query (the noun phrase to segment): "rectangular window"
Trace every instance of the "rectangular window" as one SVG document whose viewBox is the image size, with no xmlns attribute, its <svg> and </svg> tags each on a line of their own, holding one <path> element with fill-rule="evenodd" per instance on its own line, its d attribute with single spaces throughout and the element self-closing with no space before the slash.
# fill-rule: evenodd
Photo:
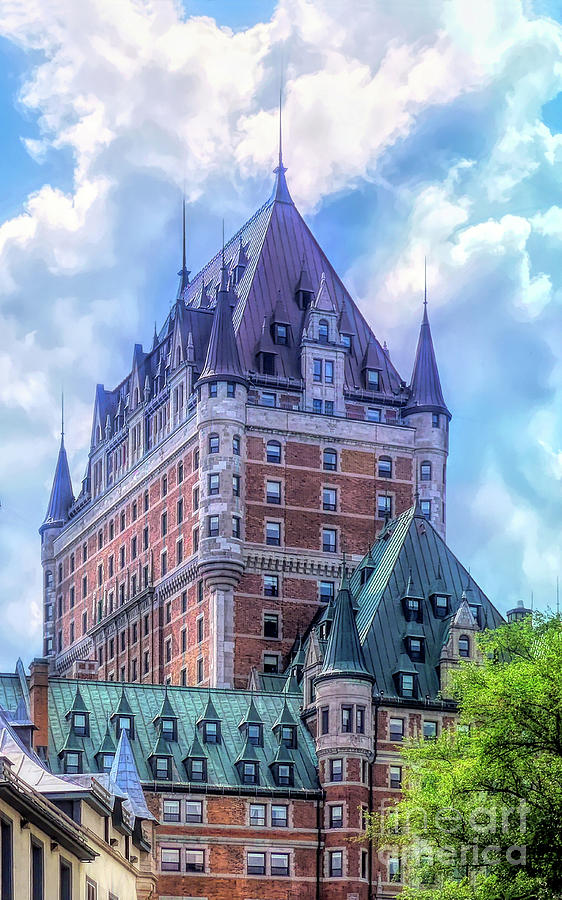
<svg viewBox="0 0 562 900">
<path fill-rule="evenodd" d="M 144 674 L 148 674 L 150 667 L 150 658 L 149 651 L 145 651 L 144 653 L 143 666 L 143 672 Z"/>
<path fill-rule="evenodd" d="M 75 637 L 75 628 L 74 623 L 73 621 L 70 625 L 70 636 L 69 634 L 70 643 L 71 645 L 74 641 Z"/>
<path fill-rule="evenodd" d="M 233 455 L 238 456 L 240 456 L 240 449 L 241 447 L 240 438 L 238 435 L 234 435 L 232 441 Z"/>
<path fill-rule="evenodd" d="M 375 423 L 381 423 L 381 410 L 377 408 L 373 408 L 369 407 L 366 415 L 367 421 Z"/>
<path fill-rule="evenodd" d="M 277 805 L 273 804 L 271 808 L 271 827 L 288 827 L 288 807 L 285 805 Z"/>
<path fill-rule="evenodd" d="M 97 900 L 98 894 L 97 888 L 97 884 L 90 879 L 88 877 L 86 880 L 86 900 Z"/>
<path fill-rule="evenodd" d="M 233 476 L 233 496 L 236 497 L 240 497 L 240 476 L 235 474 Z"/>
<path fill-rule="evenodd" d="M 236 394 L 236 384 L 233 382 L 227 382 L 227 397 L 230 398 L 234 398 Z"/>
<path fill-rule="evenodd" d="M 167 848 L 161 847 L 161 867 L 162 871 L 180 871 L 180 848 Z"/>
<path fill-rule="evenodd" d="M 204 676 L 204 667 L 203 658 L 199 657 L 197 660 L 197 683 L 202 683 Z"/>
<path fill-rule="evenodd" d="M 340 758 L 330 759 L 330 781 L 335 782 L 341 782 L 343 779 L 343 760 Z"/>
<path fill-rule="evenodd" d="M 267 407 L 272 408 L 276 406 L 276 394 L 271 392 L 266 391 L 262 391 L 261 398 L 261 404 Z"/>
<path fill-rule="evenodd" d="M 337 553 L 337 533 L 335 529 L 324 528 L 322 531 L 322 548 L 323 552 Z"/>
<path fill-rule="evenodd" d="M 341 727 L 343 733 L 351 733 L 353 729 L 353 706 L 343 705 L 341 708 Z"/>
<path fill-rule="evenodd" d="M 250 804 L 249 818 L 251 826 L 266 826 L 266 808 L 265 804 Z"/>
<path fill-rule="evenodd" d="M 343 828 L 343 805 L 335 805 L 329 807 L 330 813 L 330 828 Z"/>
<path fill-rule="evenodd" d="M 200 823 L 203 821 L 202 810 L 202 801 L 186 801 L 186 822 L 191 823 Z"/>
<path fill-rule="evenodd" d="M 191 850 L 187 849 L 186 852 L 186 872 L 204 872 L 205 868 L 205 856 L 204 851 L 195 849 Z"/>
<path fill-rule="evenodd" d="M 194 553 L 198 551 L 199 547 L 199 528 L 197 527 L 195 528 L 194 528 L 192 533 L 193 551 Z"/>
<path fill-rule="evenodd" d="M 440 418 L 439 414 L 433 413 L 432 416 L 432 427 L 435 428 L 439 428 L 440 426 Z"/>
<path fill-rule="evenodd" d="M 334 582 L 330 581 L 319 581 L 319 597 L 321 602 L 326 603 L 330 602 L 334 597 Z"/>
<path fill-rule="evenodd" d="M 60 892 L 59 890 L 60 900 L 72 900 L 72 869 L 71 864 L 60 858 L 59 879 Z"/>
<path fill-rule="evenodd" d="M 31 900 L 44 900 L 44 856 L 43 845 L 38 841 L 31 837 Z"/>
<path fill-rule="evenodd" d="M 180 538 L 176 543 L 176 565 L 180 565 L 183 560 L 183 539 Z"/>
<path fill-rule="evenodd" d="M 123 569 L 125 566 L 125 560 L 126 562 L 125 555 L 125 548 L 124 546 L 120 548 L 120 569 Z"/>
<path fill-rule="evenodd" d="M 82 581 L 82 599 L 86 598 L 87 594 L 87 575 L 84 575 Z"/>
<path fill-rule="evenodd" d="M 392 513 L 392 501 L 390 496 L 383 495 L 379 495 L 377 500 L 378 518 L 387 518 L 391 517 Z"/>
<path fill-rule="evenodd" d="M 421 512 L 424 517 L 429 520 L 431 516 L 431 500 L 425 499 L 420 501 Z"/>
<path fill-rule="evenodd" d="M 147 512 L 149 508 L 149 493 L 147 489 L 144 493 L 143 498 L 143 508 L 144 512 Z"/>
<path fill-rule="evenodd" d="M 313 412 L 316 414 L 321 414 L 322 412 L 322 400 L 314 397 L 313 402 Z"/>
<path fill-rule="evenodd" d="M 275 654 L 264 654 L 264 662 L 263 666 L 264 670 L 264 673 L 274 674 L 278 673 L 279 669 L 279 657 Z"/>
<path fill-rule="evenodd" d="M 337 494 L 336 489 L 323 487 L 323 509 L 327 511 L 335 511 L 337 507 Z"/>
<path fill-rule="evenodd" d="M 264 575 L 264 595 L 271 597 L 277 597 L 279 593 L 279 583 L 277 575 Z"/>
<path fill-rule="evenodd" d="M 390 741 L 395 742 L 401 742 L 404 737 L 404 720 L 397 718 L 390 718 L 389 723 L 389 737 Z"/>
<path fill-rule="evenodd" d="M 165 660 L 167 664 L 171 661 L 172 653 L 172 642 L 171 638 L 170 638 L 166 640 L 165 645 Z"/>
<path fill-rule="evenodd" d="M 184 615 L 187 611 L 187 591 L 183 591 L 181 597 L 181 611 Z"/>
<path fill-rule="evenodd" d="M 424 740 L 435 740 L 437 737 L 437 721 L 424 721 L 423 726 L 423 734 Z"/>
<path fill-rule="evenodd" d="M 147 550 L 149 545 L 149 527 L 150 526 L 146 525 L 143 530 L 143 550 Z"/>
<path fill-rule="evenodd" d="M 326 400 L 325 403 L 325 414 L 329 416 L 333 416 L 334 414 L 334 402 L 330 400 Z"/>
<path fill-rule="evenodd" d="M 402 882 L 401 869 L 401 862 L 400 858 L 396 857 L 390 857 L 389 860 L 388 866 L 389 882 L 398 883 Z"/>
<path fill-rule="evenodd" d="M 0 839 L 1 843 L 0 850 L 0 897 L 4 900 L 13 900 L 13 843 L 12 824 L 6 819 L 0 818 Z"/>
<path fill-rule="evenodd" d="M 361 706 L 356 706 L 356 733 L 361 734 L 365 734 L 365 707 Z"/>
<path fill-rule="evenodd" d="M 321 734 L 325 735 L 329 733 L 329 707 L 323 707 L 321 710 Z"/>
<path fill-rule="evenodd" d="M 412 674 L 400 674 L 400 688 L 401 696 L 404 697 L 410 698 L 414 696 L 415 680 L 415 676 Z"/>
<path fill-rule="evenodd" d="M 378 477 L 383 478 L 390 479 L 392 476 L 392 462 L 390 458 L 383 457 L 378 460 Z"/>
<path fill-rule="evenodd" d="M 218 495 L 220 491 L 220 475 L 215 473 L 208 475 L 208 493 L 211 497 L 213 495 Z"/>
<path fill-rule="evenodd" d="M 281 502 L 281 483 L 277 481 L 272 481 L 268 480 L 266 483 L 266 502 L 269 504 L 275 504 L 279 505 Z"/>
<path fill-rule="evenodd" d="M 181 653 L 185 653 L 187 649 L 187 631 L 184 627 L 182 630 L 180 634 L 181 648 Z"/>
<path fill-rule="evenodd" d="M 333 361 L 329 360 L 325 360 L 324 369 L 324 379 L 326 384 L 334 384 L 334 365 Z"/>
<path fill-rule="evenodd" d="M 204 620 L 202 616 L 197 619 L 197 640 L 199 644 L 203 641 L 204 627 Z"/>
<path fill-rule="evenodd" d="M 180 672 L 180 682 L 181 686 L 187 686 L 187 672 L 186 668 L 182 668 Z"/>
<path fill-rule="evenodd" d="M 203 580 L 200 580 L 197 585 L 197 601 L 198 603 L 202 603 L 204 598 L 204 584 Z"/>
<path fill-rule="evenodd" d="M 208 517 L 208 529 L 207 529 L 209 537 L 215 537 L 219 535 L 219 515 L 212 515 Z"/>
<path fill-rule="evenodd" d="M 163 512 L 161 516 L 161 536 L 164 537 L 167 535 L 167 512 Z"/>
<path fill-rule="evenodd" d="M 85 611 L 82 616 L 82 635 L 86 634 L 87 630 L 87 612 Z"/>
<path fill-rule="evenodd" d="M 313 359 L 313 380 L 316 382 L 322 382 L 323 363 L 321 359 Z"/>
<path fill-rule="evenodd" d="M 339 850 L 329 852 L 329 873 L 330 877 L 343 877 L 343 852 Z"/>
<path fill-rule="evenodd" d="M 183 500 L 181 497 L 177 502 L 177 525 L 182 524 L 184 515 Z"/>
<path fill-rule="evenodd" d="M 367 369 L 367 389 L 373 391 L 380 391 L 380 374 L 378 370 L 371 369 Z"/>
<path fill-rule="evenodd" d="M 209 383 L 209 398 L 213 398 L 217 397 L 218 390 L 218 386 L 217 382 L 213 382 Z"/>
<path fill-rule="evenodd" d="M 181 818 L 181 800 L 171 800 L 163 799 L 163 822 L 180 822 Z"/>
<path fill-rule="evenodd" d="M 281 853 L 273 852 L 270 857 L 270 870 L 271 876 L 289 876 L 289 853 Z"/>
<path fill-rule="evenodd" d="M 198 509 L 199 507 L 199 487 L 195 487 L 193 490 L 192 495 L 192 507 L 194 511 Z"/>
<path fill-rule="evenodd" d="M 236 516 L 232 516 L 232 537 L 239 539 L 241 536 L 241 522 L 240 517 Z"/>
<path fill-rule="evenodd" d="M 161 577 L 164 577 L 167 573 L 167 552 L 168 551 L 164 550 L 161 555 Z"/>
<path fill-rule="evenodd" d="M 281 524 L 278 522 L 266 522 L 266 544 L 272 546 L 280 546 L 281 542 Z"/>
<path fill-rule="evenodd" d="M 265 875 L 265 853 L 261 852 L 248 852 L 247 857 L 247 873 L 254 875 Z"/>
<path fill-rule="evenodd" d="M 399 766 L 390 766 L 389 770 L 390 788 L 395 789 L 400 789 L 402 784 L 402 768 Z"/>
<path fill-rule="evenodd" d="M 269 613 L 265 613 L 264 618 L 263 631 L 264 637 L 273 638 L 279 638 L 279 617 L 277 614 Z"/>
</svg>

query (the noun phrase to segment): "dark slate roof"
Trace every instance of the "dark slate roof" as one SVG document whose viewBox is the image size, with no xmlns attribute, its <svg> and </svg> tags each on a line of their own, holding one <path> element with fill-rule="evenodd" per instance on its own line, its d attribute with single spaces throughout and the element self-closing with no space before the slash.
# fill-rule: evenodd
<svg viewBox="0 0 562 900">
<path fill-rule="evenodd" d="M 328 638 L 327 646 L 319 679 L 330 677 L 347 677 L 372 679 L 372 675 L 366 665 L 357 628 L 353 602 L 346 575 L 344 574 L 341 585 L 335 603 L 333 623 Z"/>
<path fill-rule="evenodd" d="M 226 266 L 223 266 L 221 274 L 221 284 L 218 294 L 204 367 L 198 380 L 205 381 L 220 376 L 224 376 L 242 380 L 243 376 L 232 320 L 232 310 L 231 295 L 227 281 L 228 275 Z"/>
<path fill-rule="evenodd" d="M 240 779 L 234 762 L 244 752 L 245 736 L 238 728 L 248 709 L 252 696 L 257 714 L 263 723 L 263 747 L 253 748 L 260 763 L 260 783 L 269 790 L 279 790 L 267 765 L 274 755 L 279 742 L 273 727 L 286 706 L 298 728 L 298 748 L 293 755 L 295 766 L 295 791 L 318 791 L 314 742 L 300 718 L 301 695 L 283 694 L 173 686 L 168 686 L 168 699 L 177 716 L 177 741 L 167 742 L 172 758 L 172 779 L 174 783 L 187 784 L 187 775 L 183 761 L 194 749 L 207 760 L 208 788 L 240 787 Z M 130 754 L 143 784 L 149 785 L 155 782 L 149 760 L 159 736 L 159 724 L 153 721 L 162 707 L 166 688 L 162 685 L 126 684 L 123 689 L 127 703 L 134 716 L 134 737 L 130 742 Z M 113 682 L 80 681 L 80 691 L 90 714 L 90 735 L 81 739 L 83 772 L 98 772 L 98 765 L 95 757 L 104 741 L 108 718 L 120 703 L 122 685 Z M 75 695 L 77 681 L 53 678 L 49 681 L 49 759 L 53 772 L 60 773 L 64 766 L 58 755 L 70 732 L 70 724 L 65 717 Z M 203 744 L 198 724 L 207 712 L 209 700 L 221 725 L 221 744 Z M 115 736 L 115 723 L 109 728 Z"/>
<path fill-rule="evenodd" d="M 423 622 L 414 628 L 425 640 L 425 662 L 407 662 L 417 672 L 420 696 L 436 698 L 439 691 L 437 671 L 442 646 L 448 633 L 451 616 L 444 619 L 435 617 L 430 597 L 439 575 L 440 592 L 450 594 L 451 613 L 453 617 L 462 602 L 464 590 L 468 593 L 469 602 L 482 606 L 482 627 L 494 628 L 503 622 L 503 618 L 433 527 L 421 514 L 417 507 L 412 507 L 388 524 L 371 548 L 369 564 L 375 570 L 364 586 L 360 584 L 360 565 L 349 580 L 357 603 L 356 621 L 367 666 L 375 677 L 377 690 L 384 691 L 385 697 L 396 697 L 396 689 L 393 676 L 404 661 L 400 659 L 405 650 L 404 637 L 412 629 L 412 623 L 406 623 L 401 600 L 407 594 L 409 579 L 414 588 L 409 591 L 422 597 Z"/>
<path fill-rule="evenodd" d="M 63 436 L 61 442 L 50 498 L 42 529 L 51 526 L 61 526 L 67 521 L 69 510 L 74 500 L 71 479 Z"/>
<path fill-rule="evenodd" d="M 427 312 L 427 302 L 424 301 L 424 310 L 410 387 L 410 396 L 404 414 L 427 411 L 443 413 L 450 419 L 451 415 L 445 403 L 442 391 Z"/>
</svg>

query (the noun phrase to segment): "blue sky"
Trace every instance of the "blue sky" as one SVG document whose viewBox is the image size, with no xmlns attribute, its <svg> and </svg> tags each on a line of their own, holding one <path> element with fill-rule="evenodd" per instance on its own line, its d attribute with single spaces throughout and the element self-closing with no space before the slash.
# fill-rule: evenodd
<svg viewBox="0 0 562 900">
<path fill-rule="evenodd" d="M 179 264 L 181 189 L 185 181 L 189 204 L 189 266 L 196 271 L 219 245 L 222 216 L 233 232 L 269 195 L 276 152 L 276 104 L 281 65 L 285 69 L 284 130 L 288 179 L 294 199 L 405 379 L 409 379 L 420 319 L 424 255 L 428 257 L 430 313 L 446 399 L 453 413 L 448 490 L 448 541 L 501 611 L 533 593 L 537 607 L 553 606 L 557 574 L 562 574 L 561 523 L 562 441 L 562 338 L 560 253 L 562 238 L 562 29 L 559 3 L 507 0 L 355 1 L 353 18 L 343 0 L 199 0 L 189 1 L 31 0 L 23 5 L 0 0 L 0 423 L 0 667 L 12 668 L 17 654 L 28 660 L 40 651 L 41 579 L 37 530 L 46 507 L 58 445 L 60 390 L 65 388 L 67 446 L 76 490 L 85 469 L 95 383 L 114 386 L 129 368 L 134 341 L 149 343 L 155 319 L 161 323 L 175 294 Z"/>
</svg>

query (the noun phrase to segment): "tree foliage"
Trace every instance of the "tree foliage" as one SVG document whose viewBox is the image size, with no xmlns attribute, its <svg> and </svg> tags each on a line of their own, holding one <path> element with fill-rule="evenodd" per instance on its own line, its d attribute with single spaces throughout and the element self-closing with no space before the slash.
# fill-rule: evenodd
<svg viewBox="0 0 562 900">
<path fill-rule="evenodd" d="M 407 884 L 405 896 L 414 900 L 544 900 L 562 897 L 562 623 L 559 617 L 535 616 L 531 624 L 530 618 L 483 633 L 478 639 L 483 661 L 463 663 L 453 675 L 451 689 L 461 711 L 457 728 L 443 732 L 435 741 L 419 741 L 404 747 L 405 774 L 403 798 L 391 812 L 374 811 L 368 833 L 379 852 L 392 851 L 402 857 Z"/>
</svg>

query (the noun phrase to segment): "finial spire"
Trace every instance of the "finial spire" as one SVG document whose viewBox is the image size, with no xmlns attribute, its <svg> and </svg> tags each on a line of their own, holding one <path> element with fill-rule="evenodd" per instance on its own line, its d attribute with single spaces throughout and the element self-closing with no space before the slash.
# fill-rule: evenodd
<svg viewBox="0 0 562 900">
<path fill-rule="evenodd" d="M 282 151 L 282 102 L 283 80 L 282 72 L 281 75 L 279 94 L 279 133 L 278 164 L 280 169 L 283 168 Z"/>
<path fill-rule="evenodd" d="M 292 204 L 293 202 L 288 189 L 285 177 L 286 168 L 283 163 L 282 148 L 282 112 L 283 90 L 283 79 L 281 73 L 279 96 L 279 111 L 278 116 L 279 120 L 278 155 L 278 164 L 274 171 L 276 178 L 272 199 L 278 201 Z"/>
<path fill-rule="evenodd" d="M 64 442 L 64 391 L 65 390 L 61 389 L 61 446 Z"/>
<path fill-rule="evenodd" d="M 427 307 L 427 258 L 425 255 L 424 260 L 424 309 L 428 308 Z"/>
<path fill-rule="evenodd" d="M 177 300 L 181 297 L 189 284 L 189 278 L 190 272 L 187 268 L 186 260 L 187 254 L 186 221 L 186 207 L 185 192 L 184 190 L 182 201 L 182 267 L 178 274 L 180 281 Z"/>
</svg>

